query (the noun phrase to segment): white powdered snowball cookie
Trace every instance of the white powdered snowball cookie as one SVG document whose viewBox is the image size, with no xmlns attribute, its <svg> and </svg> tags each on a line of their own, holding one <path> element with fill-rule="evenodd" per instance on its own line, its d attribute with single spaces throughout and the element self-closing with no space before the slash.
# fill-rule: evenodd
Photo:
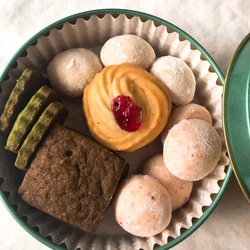
<svg viewBox="0 0 250 250">
<path fill-rule="evenodd" d="M 139 175 L 128 176 L 119 186 L 112 203 L 115 217 L 116 220 L 121 227 L 128 232 L 136 236 L 145 237 L 150 237 L 162 232 L 168 225 L 172 216 L 172 207 L 170 197 L 167 191 L 160 183 L 157 179 L 147 175 Z"/>
<path fill-rule="evenodd" d="M 48 78 L 52 86 L 60 93 L 65 96 L 74 97 L 82 97 L 84 87 L 91 82 L 94 77 L 96 73 L 100 72 L 103 68 L 100 58 L 96 54 L 90 50 L 85 48 L 74 48 L 63 51 L 57 54 L 48 65 L 47 70 Z"/>
<path fill-rule="evenodd" d="M 193 188 L 193 183 L 192 181 L 188 181 L 182 180 L 178 178 L 170 173 L 165 165 L 164 161 L 163 156 L 162 154 L 156 154 L 145 162 L 142 173 L 153 177 L 157 179 L 168 192 L 169 193 L 172 205 L 172 209 L 175 210 L 179 208 L 185 204 L 189 199 L 191 192 Z"/>
<path fill-rule="evenodd" d="M 163 146 L 163 152 L 164 162 L 169 171 L 178 178 L 190 181 L 196 181 L 202 179 L 214 169 L 220 159 L 222 147 L 222 142 L 220 136 L 211 124 L 201 119 L 192 119 L 188 120 L 183 120 L 170 129 Z"/>
<path fill-rule="evenodd" d="M 155 54 L 154 50 L 150 44 L 139 36 L 128 34 L 124 34 L 126 35 L 121 35 L 111 38 L 105 43 L 101 49 L 100 55 L 102 62 L 105 66 L 121 64 L 126 62 L 131 63 L 137 64 L 141 66 L 146 69 L 149 68 L 152 63 L 155 59 Z"/>
<path fill-rule="evenodd" d="M 193 73 L 190 67 L 181 59 L 176 57 L 170 56 L 164 56 L 155 60 L 152 65 L 150 69 L 150 73 L 154 75 L 168 87 L 172 100 L 173 104 L 177 105 L 177 106 L 186 104 L 192 101 L 195 93 L 196 85 L 196 81 Z"/>
<path fill-rule="evenodd" d="M 212 125 L 212 117 L 208 110 L 205 107 L 198 104 L 192 103 L 188 103 L 188 104 L 181 106 L 178 107 L 173 109 L 169 118 L 168 122 L 166 126 L 163 130 L 161 134 L 161 139 L 163 145 L 169 130 L 176 124 L 185 119 L 201 119 L 208 122 Z"/>
</svg>

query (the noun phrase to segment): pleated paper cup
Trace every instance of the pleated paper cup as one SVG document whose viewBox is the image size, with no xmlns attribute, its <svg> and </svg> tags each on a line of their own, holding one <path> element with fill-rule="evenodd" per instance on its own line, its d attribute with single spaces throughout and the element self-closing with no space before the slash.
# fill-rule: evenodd
<svg viewBox="0 0 250 250">
<path fill-rule="evenodd" d="M 155 50 L 157 57 L 168 55 L 179 57 L 185 61 L 193 71 L 197 82 L 196 92 L 193 102 L 203 105 L 210 111 L 213 119 L 213 124 L 221 137 L 223 145 L 220 161 L 212 173 L 203 179 L 194 183 L 194 187 L 190 199 L 184 206 L 173 212 L 172 220 L 167 228 L 161 233 L 153 237 L 145 238 L 136 237 L 124 231 L 115 221 L 111 205 L 108 209 L 95 234 L 89 234 L 54 218 L 26 204 L 17 194 L 18 188 L 21 183 L 24 174 L 14 167 L 14 155 L 4 150 L 4 136 L 0 134 L 0 170 L 1 198 L 13 216 L 21 226 L 36 238 L 53 249 L 131 249 L 166 249 L 179 243 L 196 230 L 209 216 L 220 199 L 226 187 L 232 172 L 227 158 L 222 126 L 221 104 L 223 76 L 214 61 L 202 47 L 186 33 L 172 24 L 153 16 L 143 13 L 127 10 L 109 9 L 111 10 L 99 10 L 86 12 L 71 16 L 59 21 L 44 29 L 28 41 L 16 54 L 3 72 L 1 80 L 1 88 L 0 111 L 2 111 L 10 92 L 24 69 L 29 66 L 34 66 L 45 72 L 49 62 L 58 53 L 67 49 L 79 47 L 89 48 L 99 55 L 101 46 L 110 38 L 122 34 L 135 34 L 149 42 Z M 132 153 L 120 153 L 130 164 L 130 174 L 139 172 L 144 161 L 156 153 L 162 152 L 162 145 L 159 137 L 154 142 Z M 83 119 L 80 100 L 71 100 L 63 98 L 63 103 L 70 112 L 65 124 L 85 134 L 89 134 Z"/>
</svg>

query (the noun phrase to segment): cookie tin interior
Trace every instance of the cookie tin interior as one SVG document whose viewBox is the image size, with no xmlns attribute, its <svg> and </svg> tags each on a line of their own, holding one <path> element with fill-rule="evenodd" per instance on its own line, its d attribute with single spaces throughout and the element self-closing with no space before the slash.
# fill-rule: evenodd
<svg viewBox="0 0 250 250">
<path fill-rule="evenodd" d="M 8 72 L 15 63 L 18 57 L 22 55 L 28 47 L 35 43 L 42 36 L 44 36 L 48 33 L 53 29 L 66 23 L 71 22 L 73 23 L 76 19 L 84 17 L 86 18 L 95 15 L 102 16 L 106 14 L 111 14 L 115 15 L 124 14 L 128 16 L 137 16 L 143 19 L 148 19 L 154 21 L 158 25 L 163 25 L 180 34 L 181 37 L 187 40 L 196 48 L 200 51 L 202 55 L 209 63 L 218 77 L 221 83 L 223 84 L 224 78 L 220 70 L 214 61 L 211 57 L 202 46 L 185 32 L 174 25 L 166 21 L 154 16 L 136 11 L 116 9 L 105 9 L 103 10 L 97 10 L 89 11 L 77 14 L 63 19 L 47 27 L 38 33 L 24 44 L 17 52 L 9 63 L 6 67 L 4 71 L 0 76 L 0 84 L 7 77 Z M 226 176 L 221 184 L 218 192 L 214 198 L 212 204 L 206 209 L 201 217 L 188 229 L 183 231 L 180 236 L 172 240 L 165 245 L 158 249 L 169 249 L 183 240 L 195 231 L 208 217 L 212 212 L 218 203 L 222 196 L 226 188 L 228 183 L 231 176 L 232 170 L 230 165 L 226 172 Z M 4 190 L 0 187 L 0 198 L 3 202 L 11 214 L 22 227 L 29 233 L 44 244 L 54 249 L 64 249 L 63 245 L 58 245 L 52 242 L 50 238 L 46 238 L 37 232 L 34 228 L 30 227 L 16 211 L 12 206 Z M 0 184 L 1 186 L 1 177 L 0 179 Z"/>
<path fill-rule="evenodd" d="M 238 47 L 230 63 L 225 81 L 223 99 L 223 106 L 224 130 L 229 157 L 235 174 L 242 190 L 249 202 L 250 202 L 250 156 L 249 158 L 250 147 L 250 85 L 250 32 Z"/>
</svg>

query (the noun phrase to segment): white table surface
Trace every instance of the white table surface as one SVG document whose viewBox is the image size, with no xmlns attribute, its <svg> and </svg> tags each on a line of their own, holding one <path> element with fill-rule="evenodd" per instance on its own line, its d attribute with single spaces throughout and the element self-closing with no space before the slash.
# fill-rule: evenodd
<svg viewBox="0 0 250 250">
<path fill-rule="evenodd" d="M 215 0 L 205 1 L 189 0 L 185 1 L 181 0 L 155 0 L 148 1 L 138 0 L 134 1 L 124 0 L 69 0 L 56 0 L 52 1 L 46 0 L 10 0 L 8 1 L 0 0 L 0 43 L 1 47 L 0 58 L 0 71 L 1 73 L 10 59 L 22 44 L 41 29 L 57 20 L 72 14 L 93 9 L 108 8 L 115 8 L 132 9 L 148 13 L 162 18 L 176 25 L 187 32 L 193 37 L 209 52 L 225 75 L 231 58 L 240 41 L 250 32 L 250 4 L 249 0 Z M 223 249 L 241 250 L 250 249 L 250 205 L 242 193 L 233 175 L 227 189 L 220 202 L 211 215 L 200 228 L 184 241 L 173 248 L 174 250 L 189 249 L 195 250 L 202 249 L 206 250 L 215 249 Z M 0 201 L 0 249 L 21 249 L 28 250 L 30 249 L 43 250 L 50 249 L 30 236 L 13 218 Z"/>
</svg>

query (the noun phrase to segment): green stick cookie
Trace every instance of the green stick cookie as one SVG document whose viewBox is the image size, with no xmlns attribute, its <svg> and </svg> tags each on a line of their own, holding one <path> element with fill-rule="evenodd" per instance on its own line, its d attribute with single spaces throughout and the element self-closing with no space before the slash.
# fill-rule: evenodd
<svg viewBox="0 0 250 250">
<path fill-rule="evenodd" d="M 15 163 L 15 166 L 20 169 L 25 170 L 26 170 L 28 164 L 30 160 L 42 139 L 45 134 L 49 129 L 55 122 L 63 122 L 67 115 L 67 111 L 62 104 L 56 101 L 54 101 L 46 108 L 33 127 L 28 135 L 25 139 L 20 149 L 19 149 Z"/>
<path fill-rule="evenodd" d="M 30 99 L 39 88 L 47 83 L 47 81 L 43 74 L 39 70 L 31 68 L 26 68 L 18 80 L 9 97 L 6 103 L 2 114 L 0 118 L 0 130 L 5 133 L 8 133 L 11 129 L 18 115 L 23 109 L 26 105 Z"/>
<path fill-rule="evenodd" d="M 18 151 L 25 137 L 36 120 L 41 114 L 46 107 L 53 101 L 59 101 L 60 99 L 60 95 L 54 90 L 45 85 L 44 85 L 34 94 L 28 103 L 18 116 L 10 133 L 8 137 L 7 142 L 5 148 L 6 149 L 15 153 L 18 153 Z"/>
</svg>

